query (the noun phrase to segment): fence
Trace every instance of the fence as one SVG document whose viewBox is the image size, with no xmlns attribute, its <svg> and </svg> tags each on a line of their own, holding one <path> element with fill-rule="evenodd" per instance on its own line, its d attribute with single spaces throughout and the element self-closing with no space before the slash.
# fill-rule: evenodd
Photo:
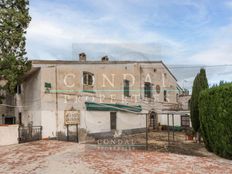
<svg viewBox="0 0 232 174">
<path fill-rule="evenodd" d="M 18 130 L 18 139 L 19 143 L 31 142 L 32 141 L 41 140 L 42 138 L 42 126 L 31 126 L 23 127 L 25 126 L 20 126 Z"/>
</svg>

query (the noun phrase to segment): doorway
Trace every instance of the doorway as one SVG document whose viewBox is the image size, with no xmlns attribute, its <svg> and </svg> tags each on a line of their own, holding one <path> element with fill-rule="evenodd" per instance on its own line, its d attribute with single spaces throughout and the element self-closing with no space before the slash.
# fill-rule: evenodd
<svg viewBox="0 0 232 174">
<path fill-rule="evenodd" d="M 116 112 L 110 112 L 110 126 L 111 130 L 116 130 Z"/>
<path fill-rule="evenodd" d="M 149 127 L 152 129 L 156 129 L 157 125 L 156 122 L 157 124 L 157 115 L 153 110 L 151 113 L 150 111 L 149 118 L 150 122 Z"/>
</svg>

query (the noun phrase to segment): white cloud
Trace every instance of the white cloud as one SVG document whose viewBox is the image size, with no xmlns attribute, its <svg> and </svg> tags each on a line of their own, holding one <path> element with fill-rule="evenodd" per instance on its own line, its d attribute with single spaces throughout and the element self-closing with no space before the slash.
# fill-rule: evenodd
<svg viewBox="0 0 232 174">
<path fill-rule="evenodd" d="M 232 1 L 230 0 L 226 2 L 225 5 L 230 8 L 232 8 Z"/>
<path fill-rule="evenodd" d="M 229 25 L 224 27 L 222 27 L 216 31 L 215 32 L 212 38 L 209 42 L 209 44 L 204 47 L 195 54 L 191 56 L 190 60 L 194 61 L 195 63 L 199 63 L 208 65 L 223 64 L 232 64 L 232 24 Z"/>
<path fill-rule="evenodd" d="M 149 0 L 145 2 L 137 1 L 114 1 L 103 0 L 99 1 L 91 1 L 92 8 L 96 9 L 97 13 L 94 12 L 82 10 L 77 7 L 73 7 L 65 3 L 61 4 L 50 1 L 41 1 L 41 3 L 32 5 L 30 9 L 32 20 L 28 29 L 27 38 L 27 49 L 29 59 L 72 59 L 73 55 L 72 44 L 95 43 L 109 43 L 109 46 L 105 46 L 103 49 L 99 47 L 91 48 L 91 52 L 99 51 L 103 54 L 109 54 L 114 53 L 115 48 L 120 51 L 125 52 L 120 55 L 126 55 L 126 51 L 140 51 L 150 58 L 161 59 L 170 64 L 203 64 L 207 65 L 214 64 L 227 64 L 232 63 L 232 22 L 225 27 L 209 29 L 201 27 L 210 21 L 209 14 L 204 4 L 193 1 L 181 1 L 177 0 L 173 1 L 156 1 L 156 2 Z M 189 43 L 189 38 L 184 37 L 180 39 L 175 39 L 175 34 L 166 35 L 167 33 L 158 31 L 154 28 L 145 26 L 151 23 L 163 28 L 180 25 L 184 28 L 195 28 L 199 35 L 204 33 L 211 36 L 211 40 L 200 40 L 193 43 Z M 190 15 L 183 16 L 183 20 L 176 19 L 172 13 L 166 13 L 166 9 L 160 16 L 160 12 L 165 4 L 184 6 L 184 8 Z M 189 87 L 194 77 L 199 70 L 188 68 L 181 71 L 173 71 L 180 81 Z M 230 74 L 225 75 L 224 72 L 230 72 L 230 69 L 220 69 L 220 75 L 216 70 L 212 71 L 208 71 L 210 82 L 231 78 Z M 154 9 L 152 13 L 146 13 L 146 8 Z M 130 9 L 131 5 L 136 6 L 138 9 Z M 232 7 L 232 2 L 227 4 Z M 116 45 L 112 49 L 112 43 Z M 192 8 L 195 13 L 191 13 Z M 178 13 L 180 18 L 182 13 Z M 183 82 L 184 79 L 189 82 Z M 192 38 L 194 41 L 194 34 Z M 196 49 L 190 50 L 194 47 Z"/>
<path fill-rule="evenodd" d="M 32 20 L 28 29 L 27 38 L 28 40 L 27 45 L 28 55 L 31 60 L 36 58 L 43 59 L 71 59 L 72 51 L 72 44 L 75 43 L 129 43 L 155 43 L 162 51 L 161 55 L 165 57 L 177 56 L 179 51 L 184 49 L 183 45 L 179 42 L 162 35 L 155 31 L 148 30 L 143 27 L 144 18 L 138 15 L 134 17 L 134 14 L 124 14 L 128 7 L 121 2 L 115 3 L 113 4 L 103 0 L 100 6 L 99 3 L 92 4 L 97 8 L 104 9 L 108 14 L 93 16 L 85 13 L 81 13 L 78 9 L 75 10 L 68 6 L 60 4 L 45 3 L 43 0 L 43 5 L 31 7 L 30 12 L 31 11 Z M 151 52 L 141 47 L 141 51 L 148 51 L 147 54 L 150 54 Z"/>
</svg>

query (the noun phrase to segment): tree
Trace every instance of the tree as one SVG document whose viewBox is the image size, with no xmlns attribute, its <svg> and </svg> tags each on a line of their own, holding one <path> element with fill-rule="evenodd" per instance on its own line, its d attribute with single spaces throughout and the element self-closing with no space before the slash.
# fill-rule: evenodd
<svg viewBox="0 0 232 174">
<path fill-rule="evenodd" d="M 205 69 L 201 69 L 200 72 L 201 73 L 198 73 L 194 80 L 192 90 L 192 95 L 190 105 L 190 111 L 192 126 L 195 132 L 199 133 L 200 131 L 200 127 L 199 110 L 199 96 L 201 91 L 208 88 L 208 83 L 206 75 Z M 199 139 L 199 136 L 198 137 Z"/>
<path fill-rule="evenodd" d="M 232 109 L 231 105 L 232 101 L 232 83 L 227 83 L 222 85 L 210 88 L 200 93 L 199 100 L 199 107 L 201 130 L 201 134 L 203 138 L 205 146 L 208 150 L 226 158 L 232 159 Z"/>
<path fill-rule="evenodd" d="M 0 79 L 7 82 L 1 87 L 1 91 L 6 91 L 7 93 L 14 94 L 16 85 L 21 83 L 23 75 L 31 68 L 31 62 L 25 57 L 26 53 L 25 46 L 26 42 L 26 38 L 25 36 L 27 28 L 31 19 L 29 15 L 29 0 L 0 0 Z"/>
</svg>

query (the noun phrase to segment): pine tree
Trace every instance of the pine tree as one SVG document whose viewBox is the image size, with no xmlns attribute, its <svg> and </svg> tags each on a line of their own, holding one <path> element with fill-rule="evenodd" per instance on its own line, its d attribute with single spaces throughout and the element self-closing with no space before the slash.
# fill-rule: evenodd
<svg viewBox="0 0 232 174">
<path fill-rule="evenodd" d="M 199 96 L 201 91 L 208 88 L 208 83 L 205 70 L 206 69 L 202 69 L 201 68 L 200 73 L 198 73 L 194 80 L 192 90 L 192 94 L 190 106 L 190 111 L 192 126 L 195 132 L 200 132 L 200 128 L 199 111 Z"/>
<path fill-rule="evenodd" d="M 6 85 L 5 83 L 4 86 L 1 86 L 1 91 L 5 91 L 9 93 L 13 94 L 15 90 L 14 90 L 17 84 L 21 83 L 23 75 L 29 70 L 31 66 L 31 62 L 27 60 L 26 55 L 25 45 L 26 37 L 25 39 L 26 30 L 28 26 L 31 19 L 29 15 L 29 0 L 0 0 L 0 80 L 6 81 Z"/>
</svg>

